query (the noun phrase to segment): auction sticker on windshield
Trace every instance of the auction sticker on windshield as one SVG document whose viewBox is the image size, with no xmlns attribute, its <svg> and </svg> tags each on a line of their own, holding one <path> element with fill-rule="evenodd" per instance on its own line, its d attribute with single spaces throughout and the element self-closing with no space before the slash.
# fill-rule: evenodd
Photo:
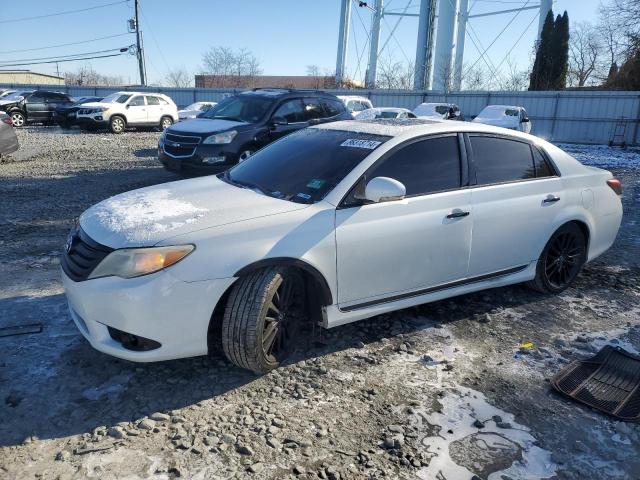
<svg viewBox="0 0 640 480">
<path fill-rule="evenodd" d="M 372 150 L 379 146 L 382 142 L 370 140 L 358 139 L 348 139 L 340 144 L 340 146 L 349 147 L 368 149 Z"/>
</svg>

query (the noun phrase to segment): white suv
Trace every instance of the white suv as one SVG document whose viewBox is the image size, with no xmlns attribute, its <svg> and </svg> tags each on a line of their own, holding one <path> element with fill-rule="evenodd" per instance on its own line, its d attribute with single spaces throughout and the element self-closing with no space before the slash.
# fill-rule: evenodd
<svg viewBox="0 0 640 480">
<path fill-rule="evenodd" d="M 312 333 L 314 324 L 329 328 L 387 312 L 484 289 L 525 282 L 541 292 L 560 293 L 572 283 L 585 263 L 606 251 L 613 243 L 621 221 L 621 183 L 606 171 L 583 165 L 553 145 L 526 134 L 474 123 L 416 119 L 346 120 L 300 130 L 275 141 L 225 173 L 148 187 L 109 198 L 85 211 L 68 238 L 61 264 L 70 313 L 78 328 L 96 349 L 126 359 L 146 362 L 206 354 L 219 346 L 233 363 L 259 373 L 276 367 L 296 344 L 297 332 Z"/>
<path fill-rule="evenodd" d="M 82 128 L 95 129 L 102 127 L 107 127 L 114 133 L 122 133 L 127 127 L 158 127 L 164 130 L 178 121 L 178 110 L 172 99 L 165 94 L 136 92 L 116 92 L 106 97 L 102 101 L 83 104 L 77 113 L 77 122 Z"/>
<path fill-rule="evenodd" d="M 358 113 L 368 109 L 372 109 L 373 107 L 372 101 L 365 97 L 359 96 L 339 96 L 338 97 L 345 105 L 347 109 L 352 115 L 354 118 Z"/>
</svg>

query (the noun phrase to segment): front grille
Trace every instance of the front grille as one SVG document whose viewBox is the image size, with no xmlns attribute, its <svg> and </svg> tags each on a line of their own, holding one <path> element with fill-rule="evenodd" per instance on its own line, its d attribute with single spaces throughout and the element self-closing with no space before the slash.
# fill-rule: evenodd
<svg viewBox="0 0 640 480">
<path fill-rule="evenodd" d="M 76 231 L 72 231 L 69 236 L 65 245 L 65 250 L 61 259 L 61 265 L 63 270 L 69 278 L 77 282 L 85 280 L 105 257 L 115 249 L 100 244 L 91 239 L 82 229 L 78 228 Z"/>
<path fill-rule="evenodd" d="M 195 136 L 181 135 L 173 134 L 168 132 L 165 134 L 164 147 L 164 152 L 171 156 L 179 158 L 182 157 L 190 157 L 194 154 L 196 147 L 200 142 L 202 138 Z"/>
</svg>

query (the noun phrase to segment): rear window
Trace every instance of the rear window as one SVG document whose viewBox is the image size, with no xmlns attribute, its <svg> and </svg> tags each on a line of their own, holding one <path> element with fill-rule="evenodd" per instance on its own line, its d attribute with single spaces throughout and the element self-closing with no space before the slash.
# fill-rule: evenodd
<svg viewBox="0 0 640 480">
<path fill-rule="evenodd" d="M 349 172 L 378 147 L 391 137 L 385 136 L 335 130 L 309 128 L 289 135 L 267 146 L 248 159 L 219 177 L 229 183 L 254 189 L 266 195 L 299 203 L 314 203 L 323 199 Z"/>
</svg>

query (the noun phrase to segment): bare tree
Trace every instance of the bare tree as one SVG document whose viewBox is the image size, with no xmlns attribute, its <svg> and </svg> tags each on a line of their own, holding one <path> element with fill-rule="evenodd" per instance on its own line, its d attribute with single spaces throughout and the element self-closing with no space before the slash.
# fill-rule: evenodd
<svg viewBox="0 0 640 480">
<path fill-rule="evenodd" d="M 610 3 L 601 6 L 601 16 L 607 18 L 609 23 L 619 32 L 623 32 L 628 37 L 640 36 L 640 22 L 639 18 L 640 6 L 640 0 L 611 0 Z"/>
<path fill-rule="evenodd" d="M 203 64 L 202 73 L 214 76 L 210 86 L 215 87 L 248 87 L 253 85 L 255 77 L 261 73 L 260 63 L 253 53 L 244 48 L 236 51 L 229 47 L 217 46 L 211 48 L 203 54 Z"/>
<path fill-rule="evenodd" d="M 322 76 L 320 72 L 320 67 L 316 65 L 307 65 L 306 70 L 308 76 L 313 78 L 314 84 L 314 88 L 318 89 L 322 87 L 324 83 Z"/>
<path fill-rule="evenodd" d="M 169 71 L 165 78 L 165 85 L 178 88 L 187 88 L 193 86 L 193 77 L 185 67 L 180 67 Z"/>
<path fill-rule="evenodd" d="M 376 78 L 376 87 L 384 89 L 397 89 L 408 90 L 412 89 L 414 68 L 412 62 L 403 62 L 396 60 L 389 54 L 378 59 L 377 73 Z"/>
<path fill-rule="evenodd" d="M 477 65 L 463 67 L 461 80 L 462 84 L 462 90 L 469 90 L 473 91 L 482 90 L 487 90 L 487 75 L 484 69 Z"/>
<path fill-rule="evenodd" d="M 586 85 L 590 78 L 595 79 L 594 75 L 598 68 L 601 60 L 603 50 L 600 37 L 596 28 L 590 22 L 579 22 L 574 24 L 570 32 L 569 55 L 569 64 L 568 77 L 570 85 L 575 86 L 582 87 Z"/>
<path fill-rule="evenodd" d="M 514 62 L 509 56 L 506 60 L 506 69 L 501 74 L 499 81 L 499 89 L 506 91 L 519 91 L 526 90 L 529 84 L 529 72 L 525 70 L 520 70 L 516 62 Z"/>
<path fill-rule="evenodd" d="M 125 83 L 122 76 L 116 75 L 106 75 L 96 72 L 91 65 L 80 66 L 75 72 L 64 72 L 65 85 L 104 86 L 122 85 Z"/>
</svg>

